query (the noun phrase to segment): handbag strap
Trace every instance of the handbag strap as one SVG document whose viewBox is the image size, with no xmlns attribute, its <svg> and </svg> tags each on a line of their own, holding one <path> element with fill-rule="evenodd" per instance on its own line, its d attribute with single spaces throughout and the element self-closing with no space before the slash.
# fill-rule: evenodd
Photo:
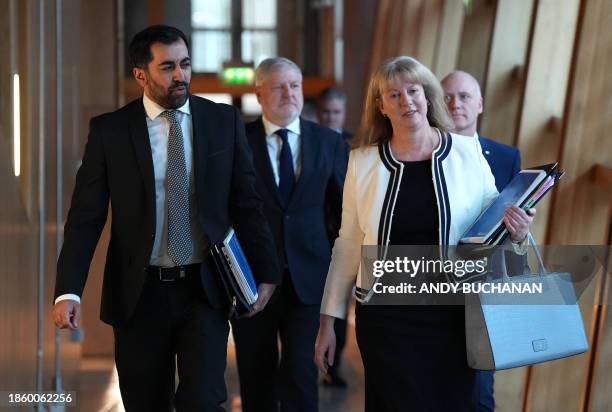
<svg viewBox="0 0 612 412">
<path fill-rule="evenodd" d="M 538 263 L 538 275 L 544 275 L 548 273 L 545 268 L 541 254 L 536 242 L 534 238 L 531 233 L 528 233 L 528 241 L 533 247 Z M 507 272 L 506 262 L 505 257 L 505 250 L 501 250 L 501 259 L 500 257 L 501 265 L 501 270 L 502 278 L 504 282 L 509 282 L 510 278 Z"/>
<path fill-rule="evenodd" d="M 528 239 L 529 243 L 533 246 L 534 252 L 536 256 L 538 263 L 539 274 L 544 275 L 542 274 L 547 274 L 539 248 L 534 238 L 530 232 L 528 234 Z"/>
</svg>

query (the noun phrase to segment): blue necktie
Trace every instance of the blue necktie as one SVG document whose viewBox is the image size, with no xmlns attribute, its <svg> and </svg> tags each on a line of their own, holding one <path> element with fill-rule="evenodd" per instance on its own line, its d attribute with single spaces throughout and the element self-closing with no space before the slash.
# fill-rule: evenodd
<svg viewBox="0 0 612 412">
<path fill-rule="evenodd" d="M 287 206 L 290 200 L 295 181 L 295 177 L 292 152 L 288 142 L 288 129 L 280 129 L 275 132 L 282 140 L 282 145 L 280 153 L 279 168 L 279 189 L 280 195 L 285 207 Z"/>
</svg>

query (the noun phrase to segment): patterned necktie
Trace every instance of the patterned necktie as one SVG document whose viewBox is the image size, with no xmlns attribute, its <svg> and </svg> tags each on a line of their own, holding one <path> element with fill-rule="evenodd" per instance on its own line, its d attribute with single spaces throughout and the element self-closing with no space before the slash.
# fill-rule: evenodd
<svg viewBox="0 0 612 412">
<path fill-rule="evenodd" d="M 168 253 L 176 265 L 184 265 L 192 255 L 189 195 L 189 176 L 187 172 L 182 130 L 178 121 L 176 110 L 166 110 L 160 115 L 168 120 L 170 127 L 168 136 L 166 182 L 166 191 L 168 215 L 168 239 L 167 243 Z"/>
<path fill-rule="evenodd" d="M 275 132 L 281 139 L 282 141 L 279 164 L 279 189 L 280 195 L 285 207 L 287 207 L 291 197 L 295 181 L 295 177 L 292 152 L 288 142 L 288 129 L 280 129 Z"/>
</svg>

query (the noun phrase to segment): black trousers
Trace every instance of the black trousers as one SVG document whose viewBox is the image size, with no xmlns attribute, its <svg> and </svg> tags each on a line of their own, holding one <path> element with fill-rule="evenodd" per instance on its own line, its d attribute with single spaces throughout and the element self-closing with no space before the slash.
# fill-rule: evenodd
<svg viewBox="0 0 612 412">
<path fill-rule="evenodd" d="M 314 359 L 314 347 L 319 325 L 319 305 L 305 305 L 300 302 L 288 277 L 285 276 L 283 284 L 276 290 L 266 308 L 261 312 L 252 318 L 240 319 L 232 322 L 232 329 L 236 345 L 236 352 L 242 402 L 242 411 L 247 412 L 261 412 L 280 411 L 318 411 L 318 374 Z M 281 347 L 280 355 L 278 344 L 279 336 Z"/>
<path fill-rule="evenodd" d="M 468 367 L 466 357 L 463 307 L 407 306 L 371 306 L 356 304 L 356 335 L 364 366 L 365 380 L 365 412 L 443 412 L 478 411 L 478 398 L 477 371 Z"/>
<path fill-rule="evenodd" d="M 224 378 L 229 328 L 226 312 L 211 308 L 206 301 L 198 274 L 194 273 L 185 278 L 172 282 L 163 282 L 150 275 L 145 284 L 133 318 L 124 326 L 114 328 L 115 344 L 115 357 L 121 394 L 126 411 L 172 411 L 174 406 L 179 411 L 221 411 L 227 396 Z M 179 384 L 175 394 L 175 365 L 178 369 Z"/>
</svg>

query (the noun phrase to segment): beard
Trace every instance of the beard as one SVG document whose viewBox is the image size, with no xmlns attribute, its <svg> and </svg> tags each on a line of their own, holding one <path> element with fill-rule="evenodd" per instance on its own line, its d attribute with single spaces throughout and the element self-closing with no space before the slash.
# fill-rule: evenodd
<svg viewBox="0 0 612 412">
<path fill-rule="evenodd" d="M 185 104 L 189 96 L 189 83 L 185 82 L 175 82 L 167 89 L 155 82 L 154 80 L 150 79 L 149 84 L 152 99 L 161 106 L 167 109 L 177 109 Z M 180 94 L 174 94 L 174 90 L 180 87 L 184 87 L 184 93 Z"/>
</svg>

